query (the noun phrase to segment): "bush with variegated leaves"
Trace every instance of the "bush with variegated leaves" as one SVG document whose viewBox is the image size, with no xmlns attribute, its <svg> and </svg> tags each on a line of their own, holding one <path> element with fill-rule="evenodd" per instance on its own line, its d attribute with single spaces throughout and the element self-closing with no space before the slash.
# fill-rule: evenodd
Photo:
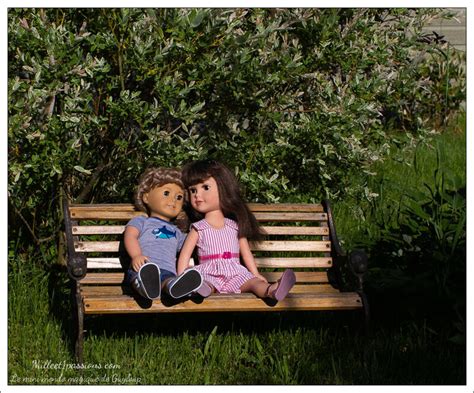
<svg viewBox="0 0 474 393">
<path fill-rule="evenodd" d="M 259 201 L 317 201 L 326 196 L 333 198 L 363 191 L 363 184 L 355 187 L 351 180 L 354 174 L 370 174 L 371 163 L 380 160 L 394 142 L 401 143 L 405 134 L 417 139 L 443 123 L 459 110 L 465 97 L 465 72 L 463 55 L 456 52 L 446 44 L 422 35 L 421 26 L 440 11 L 425 9 L 221 9 L 61 9 L 10 9 L 8 15 L 9 181 L 10 230 L 37 243 L 55 236 L 61 224 L 60 209 L 61 189 L 71 199 L 84 202 L 129 202 L 138 176 L 149 165 L 179 166 L 190 160 L 209 157 L 224 161 L 237 172 L 250 200 Z"/>
</svg>

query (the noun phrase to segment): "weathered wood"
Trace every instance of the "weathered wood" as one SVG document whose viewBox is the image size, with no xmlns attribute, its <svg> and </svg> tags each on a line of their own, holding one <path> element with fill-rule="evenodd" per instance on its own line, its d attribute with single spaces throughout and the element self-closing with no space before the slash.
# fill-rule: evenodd
<svg viewBox="0 0 474 393">
<path fill-rule="evenodd" d="M 282 216 L 291 221 L 308 220 L 320 221 L 325 219 L 325 213 L 322 205 L 302 204 L 247 204 L 257 217 L 261 216 L 263 220 L 275 220 L 280 221 L 278 216 Z M 112 220 L 121 219 L 129 219 L 137 215 L 145 215 L 145 213 L 137 210 L 132 204 L 92 204 L 86 205 L 70 204 L 70 210 L 71 218 L 76 220 L 93 219 L 108 219 Z M 297 218 L 292 220 L 291 217 L 293 215 Z"/>
<path fill-rule="evenodd" d="M 90 226 L 82 225 L 72 226 L 72 231 L 74 235 L 111 235 L 122 234 L 125 229 L 125 225 L 88 225 Z"/>
<path fill-rule="evenodd" d="M 124 278 L 124 272 L 89 272 L 86 277 L 80 281 L 82 285 L 113 285 L 120 284 Z M 327 272 L 317 272 L 295 271 L 297 283 L 328 283 Z M 270 282 L 274 282 L 280 278 L 282 272 L 262 272 L 261 274 Z"/>
<path fill-rule="evenodd" d="M 130 294 L 131 289 L 124 290 L 123 286 L 116 284 L 118 285 L 100 286 L 81 286 L 81 293 L 84 298 L 103 297 L 117 296 L 122 295 L 126 296 Z M 335 288 L 328 284 L 297 284 L 292 288 L 290 293 L 311 293 L 315 294 L 326 293 L 338 293 L 339 291 Z"/>
<path fill-rule="evenodd" d="M 285 226 L 260 226 L 266 235 L 270 236 L 274 235 L 305 236 L 317 235 L 318 236 L 325 236 L 329 235 L 329 231 L 328 227 L 307 227 Z M 72 227 L 72 233 L 75 235 L 120 235 L 124 233 L 125 225 L 78 225 Z"/>
<path fill-rule="evenodd" d="M 285 226 L 260 226 L 266 235 L 289 235 L 293 236 L 302 235 L 315 235 L 326 236 L 330 233 L 328 227 L 307 227 Z M 74 235 L 111 235 L 122 234 L 125 229 L 125 225 L 79 225 L 71 227 Z"/>
<path fill-rule="evenodd" d="M 74 212 L 71 208 L 71 217 L 76 220 L 96 220 L 119 221 L 127 221 L 136 216 L 146 215 L 145 213 L 138 211 L 123 211 L 119 210 L 105 211 L 101 209 L 74 209 Z"/>
<path fill-rule="evenodd" d="M 332 266 L 332 258 L 328 257 L 256 257 L 255 260 L 258 268 L 282 268 L 291 267 L 295 269 L 298 268 L 328 268 Z M 87 257 L 87 265 L 89 269 L 113 268 L 118 269 L 123 267 L 118 257 Z"/>
<path fill-rule="evenodd" d="M 168 312 L 216 312 L 273 311 L 298 310 L 302 311 L 321 310 L 346 310 L 363 308 L 360 296 L 354 292 L 344 293 L 338 292 L 336 293 L 298 293 L 290 294 L 283 300 L 277 303 L 264 301 L 252 294 L 222 295 L 213 295 L 203 301 L 190 299 L 176 304 L 166 305 L 159 300 L 155 300 L 145 308 L 138 304 L 135 299 L 129 296 L 91 297 L 84 298 L 84 310 L 85 314 L 141 313 Z"/>
<path fill-rule="evenodd" d="M 87 260 L 87 265 L 88 269 L 101 269 L 105 268 L 110 269 L 118 269 L 122 268 L 121 262 L 119 258 L 117 257 L 88 257 Z"/>
<path fill-rule="evenodd" d="M 290 267 L 294 269 L 303 268 L 328 268 L 332 266 L 332 258 L 328 257 L 256 257 L 255 260 L 258 268 L 286 268 Z"/>
<path fill-rule="evenodd" d="M 326 213 L 300 212 L 255 212 L 254 215 L 258 221 L 265 222 L 265 221 L 280 222 L 292 222 L 315 221 L 323 221 L 328 219 Z"/>
<path fill-rule="evenodd" d="M 118 252 L 120 243 L 119 241 L 79 241 L 74 244 L 76 252 Z"/>
<path fill-rule="evenodd" d="M 286 226 L 268 226 L 262 225 L 261 227 L 267 235 L 290 235 L 294 236 L 299 235 L 321 235 L 319 236 L 329 235 L 329 231 L 328 227 L 308 227 Z"/>
<path fill-rule="evenodd" d="M 293 251 L 310 252 L 310 251 L 317 252 L 326 252 L 330 250 L 330 241 L 263 241 L 259 243 L 251 244 L 252 251 L 276 251 L 289 252 Z M 79 241 L 75 243 L 75 250 L 78 252 L 118 252 L 120 243 L 119 241 Z"/>
<path fill-rule="evenodd" d="M 326 241 L 263 241 L 259 243 L 251 244 L 251 251 L 284 251 L 288 252 L 295 251 L 308 251 L 322 252 L 330 250 L 330 242 Z"/>
<path fill-rule="evenodd" d="M 289 203 L 273 204 L 249 203 L 247 205 L 252 212 L 281 212 L 285 211 L 290 212 L 324 212 L 324 207 L 320 204 L 293 204 Z"/>
</svg>

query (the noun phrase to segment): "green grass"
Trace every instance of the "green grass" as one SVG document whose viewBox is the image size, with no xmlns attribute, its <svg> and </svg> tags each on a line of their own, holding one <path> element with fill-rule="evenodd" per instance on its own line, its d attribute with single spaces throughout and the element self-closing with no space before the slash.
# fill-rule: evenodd
<svg viewBox="0 0 474 393">
<path fill-rule="evenodd" d="M 74 370 L 75 363 L 71 350 L 68 304 L 62 300 L 66 294 L 63 284 L 64 273 L 45 272 L 34 264 L 27 266 L 25 261 L 11 260 L 9 304 L 9 384 L 18 384 L 252 384 L 465 384 L 464 348 L 447 342 L 444 332 L 422 321 L 402 321 L 393 325 L 374 319 L 374 334 L 368 337 L 358 330 L 359 316 L 351 313 L 214 314 L 210 315 L 113 316 L 88 319 L 84 353 L 86 369 L 81 372 Z M 60 289 L 54 294 L 52 286 Z"/>
<path fill-rule="evenodd" d="M 9 257 L 8 362 L 8 378 L 11 385 L 60 384 L 185 384 L 242 384 L 381 385 L 392 384 L 453 385 L 466 383 L 465 345 L 450 341 L 452 326 L 440 319 L 405 313 L 398 296 L 389 304 L 374 306 L 372 335 L 366 336 L 361 330 L 361 316 L 352 312 L 250 313 L 116 316 L 87 318 L 84 352 L 86 370 L 78 371 L 73 356 L 71 332 L 71 314 L 66 272 L 57 268 L 41 268 L 48 262 L 26 256 L 15 256 L 13 251 Z M 402 151 L 394 150 L 391 157 L 377 168 L 377 175 L 368 186 L 380 194 L 375 206 L 383 211 L 398 203 L 406 191 L 420 188 L 424 182 L 433 183 L 432 171 L 437 165 L 437 153 L 449 180 L 456 186 L 465 182 L 465 134 L 448 132 L 438 136 L 431 143 Z M 348 245 L 355 242 L 360 233 L 378 235 L 374 220 L 378 210 L 370 209 L 373 203 L 361 197 L 334 204 L 338 232 Z M 415 150 L 417 154 L 418 170 L 413 166 Z"/>
</svg>

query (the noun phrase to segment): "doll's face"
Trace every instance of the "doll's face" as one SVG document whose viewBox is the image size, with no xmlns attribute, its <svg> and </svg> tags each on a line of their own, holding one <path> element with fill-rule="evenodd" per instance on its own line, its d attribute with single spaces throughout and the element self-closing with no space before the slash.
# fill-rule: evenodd
<svg viewBox="0 0 474 393">
<path fill-rule="evenodd" d="M 181 212 L 184 199 L 184 190 L 176 184 L 172 183 L 169 183 L 162 186 L 153 188 L 153 189 L 143 195 L 143 201 L 147 206 L 149 210 L 150 216 L 157 217 L 168 221 L 176 217 Z"/>
<path fill-rule="evenodd" d="M 197 211 L 203 214 L 216 210 L 220 209 L 219 193 L 218 186 L 214 178 L 212 177 L 206 179 L 203 183 L 199 183 L 189 187 L 190 198 L 192 207 Z"/>
</svg>

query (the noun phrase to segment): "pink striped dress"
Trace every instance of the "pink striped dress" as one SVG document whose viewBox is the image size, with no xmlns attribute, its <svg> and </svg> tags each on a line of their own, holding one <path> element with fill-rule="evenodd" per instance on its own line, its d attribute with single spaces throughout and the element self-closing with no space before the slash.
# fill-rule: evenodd
<svg viewBox="0 0 474 393">
<path fill-rule="evenodd" d="M 198 233 L 199 237 L 197 243 L 199 262 L 195 269 L 199 271 L 203 277 L 205 281 L 214 286 L 217 292 L 222 293 L 240 293 L 240 287 L 246 282 L 255 276 L 246 269 L 240 262 L 240 258 L 238 232 L 238 224 L 231 219 L 225 218 L 225 224 L 223 228 L 217 229 L 213 227 L 204 219 L 191 225 Z"/>
</svg>

